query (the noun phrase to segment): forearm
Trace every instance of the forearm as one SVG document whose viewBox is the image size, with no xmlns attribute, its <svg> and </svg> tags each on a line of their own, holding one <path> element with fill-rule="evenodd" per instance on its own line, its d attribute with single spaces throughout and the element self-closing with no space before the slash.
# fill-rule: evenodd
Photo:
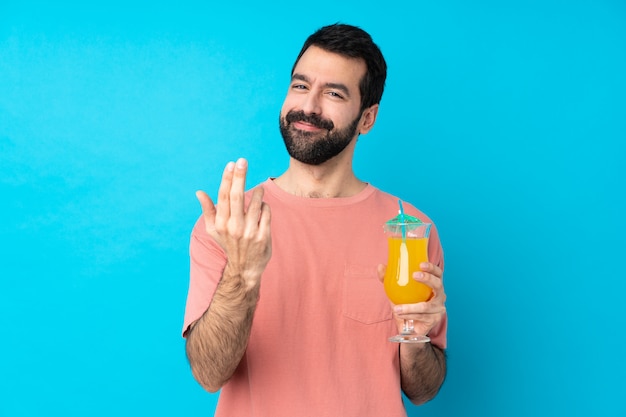
<svg viewBox="0 0 626 417">
<path fill-rule="evenodd" d="M 226 272 L 217 288 L 210 306 L 203 316 L 193 324 L 187 336 L 186 347 L 187 356 L 195 379 L 207 390 L 211 392 L 216 392 L 228 381 L 235 371 L 245 352 L 247 345 L 258 296 L 258 284 L 250 289 L 240 275 L 231 276 Z"/>
<path fill-rule="evenodd" d="M 444 381 L 446 374 L 446 358 L 444 350 L 429 343 L 421 345 L 400 344 L 400 359 L 401 383 L 402 389 L 411 402 L 417 405 L 422 404 L 434 398 Z"/>
</svg>

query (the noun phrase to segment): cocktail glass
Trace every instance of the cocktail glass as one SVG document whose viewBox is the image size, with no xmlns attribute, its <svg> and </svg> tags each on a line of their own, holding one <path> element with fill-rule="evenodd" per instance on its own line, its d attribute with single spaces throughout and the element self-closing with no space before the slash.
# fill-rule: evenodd
<svg viewBox="0 0 626 417">
<path fill-rule="evenodd" d="M 388 259 L 384 281 L 384 288 L 388 298 L 395 304 L 413 304 L 426 301 L 432 296 L 432 289 L 423 283 L 416 281 L 413 277 L 414 273 L 420 271 L 420 263 L 428 261 L 428 239 L 432 224 L 423 222 L 418 218 L 404 214 L 400 201 L 400 214 L 385 223 L 384 228 L 388 241 Z M 431 341 L 428 336 L 417 334 L 413 327 L 413 320 L 404 319 L 402 331 L 388 340 L 399 343 L 423 343 Z"/>
</svg>

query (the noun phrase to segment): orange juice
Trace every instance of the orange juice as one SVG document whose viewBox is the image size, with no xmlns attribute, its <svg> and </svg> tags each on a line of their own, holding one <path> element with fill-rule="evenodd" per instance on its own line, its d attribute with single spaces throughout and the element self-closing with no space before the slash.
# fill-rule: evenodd
<svg viewBox="0 0 626 417">
<path fill-rule="evenodd" d="M 400 237 L 388 237 L 388 243 L 389 247 L 387 268 L 384 279 L 384 288 L 389 299 L 395 304 L 409 304 L 416 303 L 428 300 L 431 296 L 432 292 L 431 288 L 413 278 L 414 273 L 420 271 L 419 263 L 428 261 L 428 238 L 408 238 L 404 240 Z"/>
</svg>

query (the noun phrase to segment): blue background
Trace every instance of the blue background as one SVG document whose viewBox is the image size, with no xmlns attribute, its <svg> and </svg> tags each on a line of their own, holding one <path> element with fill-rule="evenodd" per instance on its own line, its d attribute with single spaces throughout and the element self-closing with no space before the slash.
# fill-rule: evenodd
<svg viewBox="0 0 626 417">
<path fill-rule="evenodd" d="M 322 25 L 339 21 L 359 25 L 370 32 L 385 54 L 390 70 L 377 125 L 357 146 L 355 169 L 360 177 L 419 206 L 438 223 L 446 253 L 446 284 L 449 314 L 449 374 L 438 398 L 422 407 L 409 407 L 410 416 L 625 416 L 624 304 L 626 112 L 626 2 L 615 0 L 414 1 L 383 3 L 373 1 L 261 2 L 70 2 L 0 0 L 0 407 L 0 416 L 211 415 L 218 396 L 203 392 L 190 375 L 180 334 L 188 281 L 188 236 L 200 211 L 193 192 L 201 187 L 214 196 L 224 164 L 242 155 L 250 160 L 250 185 L 283 172 L 288 162 L 277 128 L 277 115 L 288 85 L 290 68 L 305 37 Z"/>
</svg>

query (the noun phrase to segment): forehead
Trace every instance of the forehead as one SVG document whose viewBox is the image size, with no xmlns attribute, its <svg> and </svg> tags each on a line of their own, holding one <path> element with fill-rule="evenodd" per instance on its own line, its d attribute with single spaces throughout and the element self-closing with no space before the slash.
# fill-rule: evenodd
<svg viewBox="0 0 626 417">
<path fill-rule="evenodd" d="M 324 84 L 331 83 L 340 83 L 345 85 L 355 94 L 359 92 L 359 84 L 366 72 L 366 65 L 363 59 L 357 58 L 350 58 L 328 51 L 316 46 L 311 46 L 303 54 L 294 69 L 294 74 L 304 75 L 313 83 L 319 82 Z"/>
</svg>

